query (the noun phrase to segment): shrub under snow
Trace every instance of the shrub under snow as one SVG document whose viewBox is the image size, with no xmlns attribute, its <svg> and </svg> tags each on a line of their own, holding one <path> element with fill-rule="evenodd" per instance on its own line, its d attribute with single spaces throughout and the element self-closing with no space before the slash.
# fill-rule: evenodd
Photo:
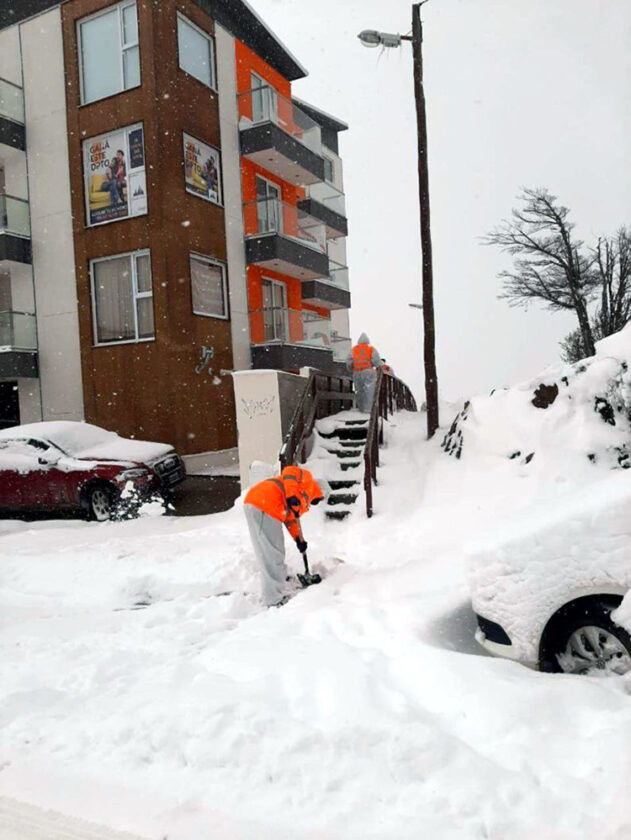
<svg viewBox="0 0 631 840">
<path fill-rule="evenodd" d="M 509 388 L 495 390 L 488 396 L 478 396 L 465 403 L 441 444 L 446 453 L 460 459 L 474 453 L 496 454 L 526 465 L 536 459 L 561 457 L 566 464 L 580 460 L 612 468 L 631 468 L 631 323 L 623 331 L 598 342 L 596 355 L 573 365 L 564 364 L 548 368 L 537 378 Z"/>
</svg>

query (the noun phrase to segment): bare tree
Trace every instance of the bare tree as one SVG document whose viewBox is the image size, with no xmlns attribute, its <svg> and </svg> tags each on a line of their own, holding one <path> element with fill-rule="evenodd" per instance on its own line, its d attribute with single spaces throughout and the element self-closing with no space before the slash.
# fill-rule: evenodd
<svg viewBox="0 0 631 840">
<path fill-rule="evenodd" d="M 593 269 L 599 304 L 591 321 L 592 340 L 597 341 L 622 329 L 631 319 L 631 235 L 627 227 L 621 227 L 613 237 L 602 237 L 593 251 Z M 566 361 L 574 362 L 588 355 L 580 329 L 569 334 L 561 344 L 563 357 Z"/>
<path fill-rule="evenodd" d="M 504 271 L 499 275 L 505 282 L 501 296 L 515 306 L 527 306 L 533 300 L 540 300 L 552 311 L 569 310 L 576 312 L 582 345 L 589 356 L 595 353 L 594 339 L 588 311 L 588 304 L 594 295 L 597 281 L 593 268 L 596 256 L 584 253 L 584 243 L 573 238 L 574 225 L 569 220 L 569 209 L 559 204 L 556 196 L 542 189 L 524 189 L 519 198 L 523 206 L 512 211 L 512 218 L 505 221 L 483 239 L 485 244 L 497 245 L 514 257 L 513 271 Z"/>
</svg>

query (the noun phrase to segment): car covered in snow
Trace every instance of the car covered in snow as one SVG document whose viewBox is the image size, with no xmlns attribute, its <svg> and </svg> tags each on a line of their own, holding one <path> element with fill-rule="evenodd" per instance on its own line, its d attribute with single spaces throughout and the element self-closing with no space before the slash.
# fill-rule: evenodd
<svg viewBox="0 0 631 840">
<path fill-rule="evenodd" d="M 3 512 L 84 511 L 93 519 L 101 521 L 109 519 L 115 512 L 143 500 L 167 493 L 185 478 L 184 464 L 172 447 L 166 444 L 126 439 L 114 433 L 84 422 L 54 421 L 15 426 L 0 431 L 0 508 Z"/>
<path fill-rule="evenodd" d="M 563 496 L 540 501 L 467 550 L 468 571 L 473 607 L 478 623 L 476 638 L 491 653 L 513 659 L 545 671 L 573 673 L 609 672 L 619 674 L 631 671 L 631 627 L 622 620 L 618 624 L 616 611 L 631 586 L 631 472 L 620 470 Z"/>
</svg>

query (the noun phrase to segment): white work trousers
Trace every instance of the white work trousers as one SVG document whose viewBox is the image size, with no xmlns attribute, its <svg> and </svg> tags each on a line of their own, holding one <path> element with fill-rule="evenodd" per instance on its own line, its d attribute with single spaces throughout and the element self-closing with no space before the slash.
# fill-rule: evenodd
<svg viewBox="0 0 631 840">
<path fill-rule="evenodd" d="M 376 380 L 376 371 L 373 367 L 362 371 L 354 371 L 353 378 L 355 394 L 355 399 L 354 401 L 356 410 L 363 413 L 370 413 L 372 406 Z"/>
<path fill-rule="evenodd" d="M 281 522 L 271 517 L 252 505 L 246 504 L 244 508 L 247 522 L 255 553 L 260 565 L 262 589 L 262 599 L 266 606 L 271 606 L 278 603 L 284 595 L 286 587 L 287 570 L 285 564 L 285 555 L 283 526 Z"/>
</svg>

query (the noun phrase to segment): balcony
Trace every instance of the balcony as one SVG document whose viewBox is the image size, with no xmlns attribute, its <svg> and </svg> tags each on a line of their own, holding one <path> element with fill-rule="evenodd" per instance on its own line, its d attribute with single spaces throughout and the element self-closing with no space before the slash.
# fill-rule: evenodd
<svg viewBox="0 0 631 840">
<path fill-rule="evenodd" d="M 284 180 L 296 185 L 308 185 L 324 180 L 324 165 L 320 126 L 297 105 L 279 94 L 272 87 L 262 86 L 238 95 L 239 122 L 241 155 Z"/>
<path fill-rule="evenodd" d="M 24 377 L 33 378 L 38 376 L 36 327 L 35 315 L 28 313 L 9 311 L 2 311 L 0 315 L 0 378 L 13 378 Z"/>
<path fill-rule="evenodd" d="M 26 147 L 25 139 L 23 91 L 19 86 L 0 78 L 0 144 L 24 151 Z"/>
<path fill-rule="evenodd" d="M 333 346 L 330 320 L 307 310 L 294 310 L 283 307 L 269 307 L 250 312 L 250 326 L 252 346 L 252 368 L 259 369 L 297 370 L 306 366 L 313 367 L 324 371 L 331 369 L 333 362 Z"/>
<path fill-rule="evenodd" d="M 344 194 L 328 181 L 309 186 L 306 190 L 306 197 L 297 203 L 300 208 L 325 224 L 326 228 L 326 235 L 328 239 L 336 239 L 348 235 L 348 225 L 346 215 Z"/>
<path fill-rule="evenodd" d="M 329 261 L 326 251 L 326 233 L 324 224 L 297 207 L 273 198 L 264 198 L 244 205 L 244 224 L 246 239 L 246 262 L 303 280 L 328 277 L 329 272 Z"/>
<path fill-rule="evenodd" d="M 31 263 L 31 252 L 29 209 L 28 201 L 6 195 L 0 194 L 0 263 L 4 260 L 26 263 Z"/>
<path fill-rule="evenodd" d="M 329 273 L 325 279 L 303 280 L 301 286 L 302 299 L 305 303 L 327 309 L 349 309 L 351 304 L 349 285 L 348 270 L 346 266 L 336 263 L 329 259 Z"/>
</svg>

